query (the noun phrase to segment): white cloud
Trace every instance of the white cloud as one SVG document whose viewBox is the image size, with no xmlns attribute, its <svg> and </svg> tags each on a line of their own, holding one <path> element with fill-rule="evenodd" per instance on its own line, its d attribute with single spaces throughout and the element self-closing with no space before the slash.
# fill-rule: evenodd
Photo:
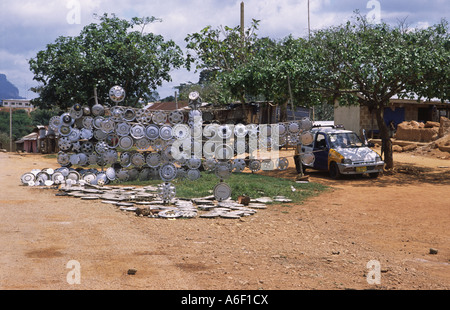
<svg viewBox="0 0 450 310">
<path fill-rule="evenodd" d="M 0 49 L 0 73 L 6 74 L 8 80 L 16 86 L 19 90 L 19 95 L 23 97 L 32 98 L 36 98 L 33 92 L 29 91 L 29 88 L 36 85 L 32 82 L 33 74 L 28 70 L 23 69 L 28 67 L 28 60 L 32 57 L 30 54 L 26 55 L 18 54 L 13 54 L 4 49 Z"/>
<path fill-rule="evenodd" d="M 427 28 L 431 26 L 428 22 L 419 22 L 416 24 L 417 28 L 422 29 L 423 29 Z"/>
<path fill-rule="evenodd" d="M 162 35 L 167 39 L 172 39 L 184 49 L 186 44 L 184 40 L 187 34 L 199 31 L 207 25 L 217 27 L 221 25 L 236 26 L 240 24 L 240 4 L 242 0 L 151 0 L 132 0 L 126 1 L 107 0 L 0 0 L 0 72 L 5 73 L 9 79 L 15 83 L 24 97 L 26 91 L 23 85 L 34 85 L 27 60 L 32 57 L 47 44 L 52 42 L 59 36 L 77 36 L 84 26 L 95 21 L 92 14 L 114 13 L 121 18 L 152 16 L 163 19 L 163 23 L 156 23 L 148 26 L 146 30 Z M 289 34 L 306 37 L 308 32 L 308 13 L 307 8 L 308 0 L 245 0 L 245 23 L 247 28 L 253 19 L 261 20 L 258 35 L 281 39 Z M 395 1 L 379 0 L 381 7 L 381 20 L 394 24 L 406 17 L 409 25 L 423 27 L 438 22 L 443 17 L 449 17 L 448 0 L 425 1 L 421 0 L 399 0 Z M 363 15 L 369 12 L 366 6 L 369 0 L 310 0 L 311 29 L 313 30 L 343 23 L 351 17 L 355 9 L 359 9 Z M 161 97 L 174 94 L 173 86 L 189 81 L 197 82 L 196 74 L 182 70 L 172 72 L 173 83 L 167 83 L 159 90 Z M 74 14 L 75 4 L 79 4 L 79 24 L 70 22 L 70 14 Z"/>
</svg>

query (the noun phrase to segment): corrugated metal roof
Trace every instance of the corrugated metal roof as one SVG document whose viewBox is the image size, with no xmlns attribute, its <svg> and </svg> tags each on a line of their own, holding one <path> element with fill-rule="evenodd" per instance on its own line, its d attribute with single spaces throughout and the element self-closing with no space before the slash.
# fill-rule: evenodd
<svg viewBox="0 0 450 310">
<path fill-rule="evenodd" d="M 14 143 L 23 143 L 25 141 L 33 141 L 38 139 L 38 133 L 34 132 L 32 133 L 27 135 L 23 137 L 19 140 Z"/>
<path fill-rule="evenodd" d="M 154 110 L 171 110 L 182 109 L 189 105 L 188 104 L 187 102 L 177 102 L 179 103 L 171 102 L 157 102 L 153 103 L 149 103 L 146 107 L 145 105 L 145 109 Z"/>
</svg>

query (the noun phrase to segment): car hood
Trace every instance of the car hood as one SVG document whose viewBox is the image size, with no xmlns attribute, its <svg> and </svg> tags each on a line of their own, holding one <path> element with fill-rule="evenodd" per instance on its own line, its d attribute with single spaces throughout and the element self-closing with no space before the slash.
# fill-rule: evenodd
<svg viewBox="0 0 450 310">
<path fill-rule="evenodd" d="M 335 150 L 341 154 L 346 159 L 351 159 L 353 163 L 354 162 L 371 162 L 375 161 L 377 154 L 376 152 L 371 149 L 367 147 L 359 147 L 357 148 L 336 148 Z"/>
</svg>

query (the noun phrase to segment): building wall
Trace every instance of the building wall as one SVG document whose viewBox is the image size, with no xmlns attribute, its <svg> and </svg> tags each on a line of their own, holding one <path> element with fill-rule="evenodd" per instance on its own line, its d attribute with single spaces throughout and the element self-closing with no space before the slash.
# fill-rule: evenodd
<svg viewBox="0 0 450 310">
<path fill-rule="evenodd" d="M 405 121 L 417 120 L 418 118 L 418 108 L 414 106 L 408 105 L 406 106 L 405 107 Z"/>
<path fill-rule="evenodd" d="M 5 99 L 3 100 L 2 101 L 2 106 L 5 107 L 20 108 L 24 108 L 33 109 L 34 107 L 30 102 L 30 100 L 18 99 Z"/>
<path fill-rule="evenodd" d="M 341 106 L 335 105 L 334 117 L 334 121 L 335 125 L 343 125 L 345 129 L 354 131 L 359 134 L 360 130 L 360 123 L 361 119 L 360 106 Z"/>
<path fill-rule="evenodd" d="M 354 132 L 360 133 L 358 131 L 364 129 L 369 132 L 378 130 L 377 121 L 374 112 L 370 112 L 368 107 L 366 106 L 361 106 L 360 109 L 360 129 L 359 129 Z"/>
<path fill-rule="evenodd" d="M 378 127 L 377 118 L 376 120 L 375 112 L 370 112 L 367 106 L 360 106 L 360 126 L 361 130 L 364 129 L 369 133 L 373 131 L 378 132 L 379 128 Z M 417 119 L 417 107 L 409 105 L 397 104 L 393 104 L 392 108 L 394 112 L 399 108 L 404 108 L 404 120 L 408 121 Z M 385 109 L 391 109 L 390 107 Z"/>
<path fill-rule="evenodd" d="M 346 129 L 351 130 L 355 132 L 359 135 L 362 135 L 362 129 L 365 129 L 369 137 L 371 137 L 374 130 L 376 136 L 379 129 L 377 123 L 375 112 L 370 112 L 368 106 L 348 106 L 350 107 L 335 106 L 335 125 L 343 124 Z M 405 108 L 405 121 L 413 120 L 417 120 L 418 115 L 418 111 L 417 106 L 411 105 L 397 104 L 392 105 L 394 108 L 401 107 Z"/>
<path fill-rule="evenodd" d="M 373 131 L 378 132 L 378 126 L 374 111 L 372 116 L 367 106 L 352 106 L 346 107 L 335 105 L 335 125 L 343 124 L 345 128 L 353 131 L 361 135 L 362 128 L 366 130 L 370 137 L 370 132 Z M 417 103 L 416 101 L 406 100 L 392 100 L 391 103 L 393 108 L 404 108 L 404 121 L 419 120 L 419 108 L 429 108 L 431 103 Z M 440 116 L 450 115 L 450 106 L 447 104 L 442 104 L 436 103 L 438 110 Z"/>
<path fill-rule="evenodd" d="M 30 153 L 37 153 L 39 152 L 36 140 L 25 140 L 24 145 L 24 151 Z"/>
</svg>

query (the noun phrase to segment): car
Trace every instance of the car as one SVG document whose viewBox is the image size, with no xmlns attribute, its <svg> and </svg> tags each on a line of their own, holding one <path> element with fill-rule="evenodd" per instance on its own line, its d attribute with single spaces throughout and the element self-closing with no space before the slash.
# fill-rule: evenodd
<svg viewBox="0 0 450 310">
<path fill-rule="evenodd" d="M 301 153 L 306 154 L 314 154 L 314 160 L 307 163 L 303 162 L 303 168 L 312 168 L 318 170 L 329 171 L 330 176 L 335 179 L 339 179 L 343 175 L 367 174 L 373 178 L 377 178 L 384 167 L 384 162 L 379 154 L 370 148 L 375 145 L 367 143 L 365 137 L 362 141 L 355 132 L 334 126 L 329 127 L 314 127 L 311 131 L 313 138 L 313 142 L 309 145 L 301 145 Z"/>
</svg>

